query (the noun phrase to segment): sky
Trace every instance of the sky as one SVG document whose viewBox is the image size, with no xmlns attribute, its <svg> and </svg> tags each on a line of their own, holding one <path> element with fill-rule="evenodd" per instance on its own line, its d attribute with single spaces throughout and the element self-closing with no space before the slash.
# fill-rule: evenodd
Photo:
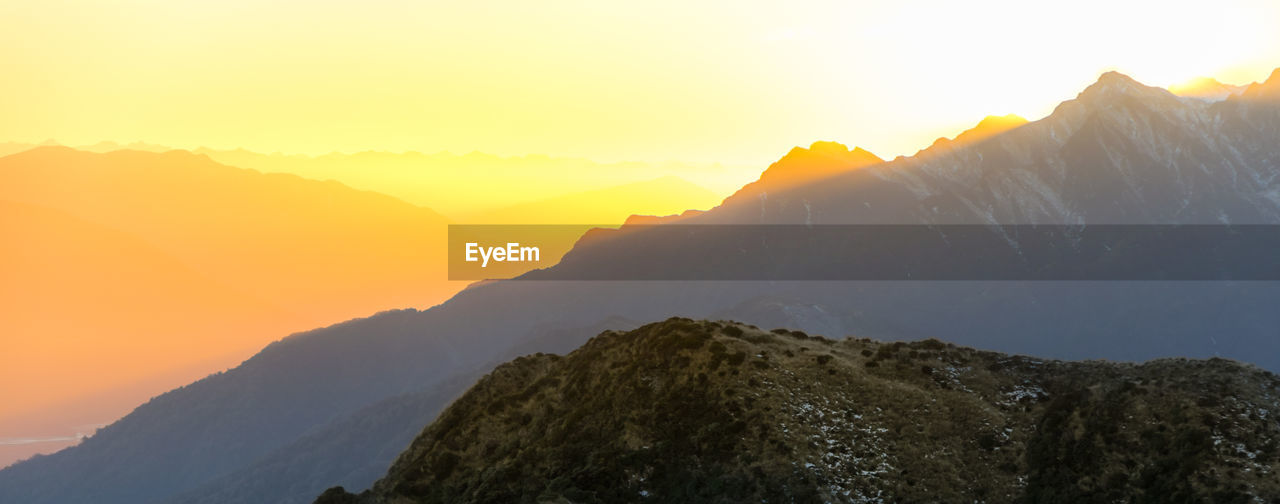
<svg viewBox="0 0 1280 504">
<path fill-rule="evenodd" d="M 988 115 L 1015 113 L 1035 120 L 1109 70 L 1121 70 L 1148 84 L 1166 86 L 1206 74 L 1234 84 L 1263 79 L 1280 63 L 1280 1 L 1252 0 L 1188 3 L 1108 0 L 1057 1 L 715 2 L 422 1 L 224 0 L 218 2 L 53 0 L 37 2 L 0 0 L 0 141 L 58 141 L 76 146 L 106 140 L 312 154 L 372 150 L 579 156 L 607 162 L 622 160 L 714 162 L 763 165 L 795 146 L 826 139 L 863 147 L 886 158 L 915 152 L 940 136 L 952 136 Z"/>
</svg>

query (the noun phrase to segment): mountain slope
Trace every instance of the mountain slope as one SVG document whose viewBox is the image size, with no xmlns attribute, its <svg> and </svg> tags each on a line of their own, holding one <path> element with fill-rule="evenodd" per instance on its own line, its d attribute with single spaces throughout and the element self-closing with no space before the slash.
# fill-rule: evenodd
<svg viewBox="0 0 1280 504">
<path fill-rule="evenodd" d="M 1027 123 L 1027 120 L 1014 114 L 1009 114 L 1004 116 L 989 116 L 985 118 L 972 128 L 964 131 L 953 138 L 940 138 L 931 145 L 929 149 L 935 149 L 947 146 L 953 148 L 973 144 L 1021 126 Z"/>
<path fill-rule="evenodd" d="M 253 501 L 280 504 L 310 501 L 309 494 L 338 482 L 343 485 L 363 488 L 382 475 L 394 457 L 408 445 L 425 424 L 433 420 L 439 411 L 476 380 L 479 373 L 465 374 L 433 388 L 387 399 L 316 430 L 256 461 L 252 465 L 178 496 L 174 501 L 192 503 L 227 504 L 245 501 L 245 496 L 255 496 Z M 319 460 L 327 463 L 314 465 L 307 462 Z"/>
<path fill-rule="evenodd" d="M 1229 361 L 1163 360 L 1140 365 L 1051 361 L 979 351 L 930 340 L 904 344 L 852 339 L 838 342 L 780 329 L 770 333 L 736 323 L 672 319 L 625 333 L 605 332 L 565 357 L 539 354 L 501 365 L 455 402 L 409 446 L 388 472 L 359 502 L 756 502 L 976 501 L 991 502 L 1172 501 L 1262 501 L 1280 497 L 1274 465 L 1280 461 L 1279 426 L 1267 416 L 1280 405 L 1280 377 Z M 338 503 L 356 500 L 334 488 L 315 502 Z"/>
</svg>

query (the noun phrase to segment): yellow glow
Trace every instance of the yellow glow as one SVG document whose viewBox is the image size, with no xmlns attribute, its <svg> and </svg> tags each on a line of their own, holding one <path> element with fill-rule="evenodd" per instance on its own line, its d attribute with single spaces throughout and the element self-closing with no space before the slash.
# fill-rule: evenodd
<svg viewBox="0 0 1280 504">
<path fill-rule="evenodd" d="M 606 161 L 675 159 L 764 166 L 791 147 L 826 138 L 860 146 L 886 157 L 911 153 L 986 116 L 1011 112 L 1036 120 L 1105 70 L 1118 69 L 1152 85 L 1167 86 L 1201 74 L 1234 84 L 1264 78 L 1280 61 L 1280 5 L 1270 0 L 1198 2 L 1084 0 L 1071 2 L 979 1 L 792 2 L 769 4 L 726 2 L 408 2 L 397 0 L 354 2 L 249 1 L 198 2 L 73 0 L 41 2 L 4 2 L 0 7 L 1 139 L 89 144 L 105 139 L 313 154 L 367 149 L 571 155 Z"/>
</svg>

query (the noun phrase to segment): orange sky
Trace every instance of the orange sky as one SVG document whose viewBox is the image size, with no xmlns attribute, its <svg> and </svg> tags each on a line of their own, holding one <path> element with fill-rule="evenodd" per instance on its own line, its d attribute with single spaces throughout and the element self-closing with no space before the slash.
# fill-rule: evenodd
<svg viewBox="0 0 1280 504">
<path fill-rule="evenodd" d="M 791 147 L 821 139 L 861 146 L 887 158 L 912 152 L 992 114 L 1015 113 L 1035 120 L 1108 69 L 1120 69 L 1149 84 L 1165 86 L 1200 74 L 1238 83 L 1261 79 L 1280 62 L 1280 4 L 1270 0 L 1200 2 L 1085 0 L 1072 2 L 974 1 L 795 2 L 746 4 L 739 2 L 542 2 L 278 1 L 230 0 L 215 2 L 53 0 L 0 3 L 0 112 L 0 139 L 88 144 L 104 139 L 301 153 L 378 149 L 584 156 L 601 161 L 677 159 L 763 166 Z"/>
</svg>

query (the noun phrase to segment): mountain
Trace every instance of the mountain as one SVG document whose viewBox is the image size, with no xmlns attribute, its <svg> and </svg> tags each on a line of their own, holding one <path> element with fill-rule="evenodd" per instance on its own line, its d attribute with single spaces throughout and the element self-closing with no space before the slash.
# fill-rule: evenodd
<svg viewBox="0 0 1280 504">
<path fill-rule="evenodd" d="M 100 153 L 106 153 L 121 150 L 129 150 L 149 152 L 161 153 L 173 150 L 178 150 L 166 146 L 139 141 L 132 142 L 125 144 L 113 141 L 101 141 L 96 144 L 76 147 L 79 150 Z"/>
<path fill-rule="evenodd" d="M 1241 86 L 1224 84 L 1212 78 L 1200 77 L 1169 87 L 1169 91 L 1178 96 L 1209 101 L 1221 101 L 1233 96 L 1243 93 L 1247 86 Z"/>
<path fill-rule="evenodd" d="M 1221 224 L 1280 223 L 1280 191 L 1271 175 L 1278 171 L 1274 148 L 1280 124 L 1275 108 L 1263 100 L 1247 98 L 1211 103 L 1182 100 L 1165 90 L 1146 86 L 1112 71 L 1044 118 L 960 149 L 931 148 L 911 157 L 848 171 L 762 199 L 742 192 L 726 201 L 719 210 L 703 216 L 703 222 L 866 224 Z M 1255 93 L 1280 85 L 1280 78 L 1272 78 Z"/>
<path fill-rule="evenodd" d="M 22 142 L 0 142 L 0 156 L 6 156 L 24 151 L 36 147 L 36 145 Z"/>
<path fill-rule="evenodd" d="M 532 155 L 508 157 L 476 152 L 466 154 L 405 152 L 399 153 L 369 151 L 350 154 L 335 153 L 318 156 L 263 154 L 241 149 L 223 150 L 201 148 L 194 151 L 219 162 L 269 173 L 290 173 L 317 180 L 334 180 L 355 188 L 379 192 L 416 204 L 429 207 L 460 221 L 467 221 L 466 217 L 501 211 L 514 205 L 535 204 L 548 200 L 638 183 L 668 176 L 677 176 L 697 186 L 708 188 L 717 194 L 725 194 L 741 185 L 751 174 L 750 170 L 716 164 L 629 162 L 605 163 L 579 158 Z M 684 201 L 661 194 L 648 196 L 658 201 L 643 201 L 629 211 L 639 213 L 665 213 L 683 204 L 685 209 L 708 200 L 699 192 L 692 201 Z M 560 211 L 567 213 L 581 209 L 568 208 Z"/>
<path fill-rule="evenodd" d="M 819 141 L 814 143 L 808 148 L 795 147 L 778 161 L 772 164 L 762 173 L 757 181 L 747 184 L 735 194 L 766 194 L 770 191 L 779 191 L 816 181 L 835 174 L 884 162 L 882 159 L 868 151 L 857 147 L 851 150 L 838 142 Z"/>
<path fill-rule="evenodd" d="M 384 196 L 290 175 L 268 174 L 217 164 L 207 158 L 180 151 L 161 153 L 126 151 L 97 154 L 60 147 L 39 147 L 0 159 L 0 200 L 5 200 L 2 234 L 7 242 L 24 244 L 1 251 L 5 281 L 0 288 L 6 300 L 0 330 L 7 349 L 2 374 L 7 383 L 41 383 L 9 394 L 0 409 L 0 438 L 32 436 L 34 432 L 10 429 L 13 415 L 25 416 L 114 388 L 133 387 L 117 404 L 91 408 L 65 407 L 38 423 L 71 427 L 108 423 L 155 394 L 241 362 L 265 344 L 301 327 L 314 327 L 397 306 L 431 306 L 461 287 L 445 280 L 443 258 L 445 220 L 434 212 Z"/>
<path fill-rule="evenodd" d="M 1273 105 L 1280 102 L 1280 68 L 1277 68 L 1265 82 L 1250 84 L 1240 96 L 1245 99 L 1240 101 L 1271 103 Z"/>
<path fill-rule="evenodd" d="M 394 311 L 285 338 L 231 371 L 164 394 L 76 447 L 0 470 L 0 502 L 191 502 L 190 491 L 240 472 L 302 437 L 350 421 L 362 410 L 392 398 L 443 390 L 446 384 L 520 355 L 589 339 L 605 321 L 732 317 L 747 323 L 837 336 L 851 334 L 885 340 L 941 339 L 960 345 L 1054 359 L 1144 361 L 1164 357 L 1227 357 L 1280 371 L 1280 313 L 1273 309 L 1280 290 L 1273 282 L 1229 282 L 611 281 L 514 280 L 476 284 L 428 311 Z M 743 189 L 710 211 L 681 218 L 680 223 L 801 224 L 943 224 L 1042 223 L 1051 224 L 1276 223 L 1277 205 L 1270 195 L 1280 181 L 1280 106 L 1245 96 L 1211 104 L 1187 100 L 1109 73 L 1047 117 L 967 145 L 926 150 L 914 156 L 881 163 L 854 164 L 809 152 L 783 158 L 771 168 L 805 170 L 808 157 L 831 166 L 818 178 L 778 190 L 760 183 Z M 703 268 L 717 258 L 699 257 L 699 242 L 644 243 L 644 233 L 604 233 L 603 240 L 631 240 L 637 254 L 685 250 L 671 265 Z M 299 459 L 273 483 L 276 492 L 321 480 L 329 468 L 350 466 L 339 455 Z M 258 488 L 258 479 L 221 480 L 221 502 L 270 502 L 257 494 L 230 492 L 236 488 Z M 572 269 L 575 261 L 610 261 L 589 240 L 552 271 Z M 389 440 L 401 432 L 390 430 L 365 437 Z M 356 491 L 374 480 L 341 482 Z M 317 496 L 325 487 L 314 488 L 298 500 Z"/>
<path fill-rule="evenodd" d="M 391 306 L 413 306 L 437 302 L 454 290 L 439 284 L 444 267 L 432 259 L 442 255 L 440 235 L 448 222 L 437 213 L 381 194 L 355 190 L 337 183 L 308 180 L 294 175 L 270 174 L 218 164 L 206 157 L 182 151 L 155 153 L 125 150 L 99 154 L 58 147 L 43 147 L 0 159 L 0 198 L 56 209 L 145 238 L 205 274 L 252 289 L 256 295 L 295 311 L 326 314 L 310 325 L 344 320 Z"/>
<path fill-rule="evenodd" d="M 1139 364 L 1052 361 L 981 351 L 932 340 L 890 343 L 861 339 L 835 341 L 781 328 L 768 332 L 738 323 L 672 319 L 627 332 L 604 332 L 566 356 L 535 354 L 499 366 L 458 399 L 419 435 L 372 490 L 357 497 L 335 488 L 325 492 L 315 503 L 698 502 L 1075 502 L 1114 501 L 1261 502 L 1280 498 L 1280 480 L 1272 473 L 1280 458 L 1280 426 L 1268 416 L 1280 406 L 1280 376 L 1226 360 L 1162 360 Z"/>
</svg>

